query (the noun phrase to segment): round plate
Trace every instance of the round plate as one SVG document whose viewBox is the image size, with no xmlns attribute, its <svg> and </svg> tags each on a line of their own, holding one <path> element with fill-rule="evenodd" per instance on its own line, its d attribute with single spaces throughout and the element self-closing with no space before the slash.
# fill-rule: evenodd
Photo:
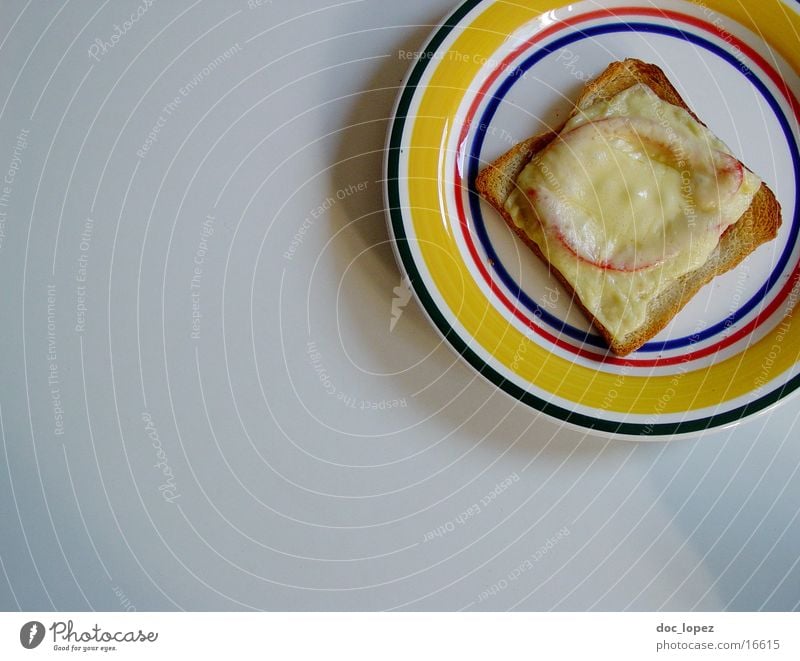
<svg viewBox="0 0 800 661">
<path fill-rule="evenodd" d="M 600 432 L 649 438 L 695 433 L 734 423 L 785 398 L 800 386 L 800 326 L 792 315 L 800 293 L 800 217 L 797 206 L 800 171 L 798 90 L 800 16 L 789 4 L 776 0 L 759 3 L 757 25 L 744 4 L 713 0 L 701 2 L 607 3 L 512 2 L 469 0 L 434 32 L 423 51 L 400 53 L 414 62 L 400 95 L 388 138 L 386 203 L 397 256 L 423 308 L 447 341 L 480 373 L 511 396 L 566 423 Z M 561 125 L 585 82 L 596 78 L 609 63 L 631 57 L 659 65 L 699 117 L 775 192 L 783 208 L 783 223 L 777 239 L 760 247 L 738 267 L 704 287 L 662 333 L 626 359 L 609 354 L 603 342 L 543 264 L 513 235 L 499 215 L 477 195 L 473 184 L 480 169 L 523 139 Z"/>
</svg>

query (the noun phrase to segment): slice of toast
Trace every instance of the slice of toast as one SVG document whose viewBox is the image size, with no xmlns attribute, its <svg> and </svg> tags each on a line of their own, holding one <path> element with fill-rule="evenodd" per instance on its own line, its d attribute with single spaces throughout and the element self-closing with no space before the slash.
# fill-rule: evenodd
<svg viewBox="0 0 800 661">
<path fill-rule="evenodd" d="M 588 311 L 567 280 L 547 259 L 540 248 L 521 228 L 517 227 L 511 216 L 505 209 L 505 202 L 515 187 L 517 178 L 535 154 L 546 147 L 559 133 L 561 129 L 532 137 L 517 145 L 481 171 L 476 181 L 476 189 L 503 217 L 509 226 L 535 254 L 544 261 L 605 339 L 614 353 L 623 356 L 635 351 L 662 330 L 698 291 L 715 277 L 732 269 L 760 245 L 775 238 L 781 223 L 781 208 L 773 192 L 763 183 L 747 211 L 724 232 L 716 249 L 701 267 L 684 275 L 676 280 L 648 305 L 646 323 L 621 338 L 614 338 L 609 330 Z M 587 84 L 580 96 L 570 117 L 599 100 L 606 100 L 638 83 L 644 83 L 663 100 L 686 110 L 699 122 L 659 67 L 632 58 L 613 63 L 595 80 Z"/>
</svg>

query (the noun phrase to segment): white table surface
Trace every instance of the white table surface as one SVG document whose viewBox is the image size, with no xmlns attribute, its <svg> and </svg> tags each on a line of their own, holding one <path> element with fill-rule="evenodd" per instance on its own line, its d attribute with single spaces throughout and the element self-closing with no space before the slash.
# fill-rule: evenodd
<svg viewBox="0 0 800 661">
<path fill-rule="evenodd" d="M 798 402 L 700 440 L 643 444 L 598 439 L 562 427 L 494 390 L 444 346 L 412 300 L 390 331 L 394 288 L 401 284 L 385 225 L 381 176 L 384 139 L 395 96 L 409 63 L 397 53 L 419 49 L 431 28 L 454 8 L 451 0 L 268 1 L 48 2 L 3 1 L 0 29 L 0 168 L 14 167 L 0 242 L 2 309 L 0 379 L 0 608 L 32 610 L 306 609 L 525 610 L 796 610 L 800 606 Z M 123 25 L 142 6 L 138 21 Z"/>
</svg>

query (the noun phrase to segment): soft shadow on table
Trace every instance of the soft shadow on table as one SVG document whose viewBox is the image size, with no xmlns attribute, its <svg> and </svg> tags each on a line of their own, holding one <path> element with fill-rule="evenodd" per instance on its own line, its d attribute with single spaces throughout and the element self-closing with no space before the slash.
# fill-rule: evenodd
<svg viewBox="0 0 800 661">
<path fill-rule="evenodd" d="M 525 458 L 537 453 L 542 460 L 562 460 L 565 455 L 595 455 L 605 446 L 604 452 L 628 454 L 630 446 L 589 437 L 583 432 L 567 428 L 513 400 L 481 377 L 444 343 L 413 298 L 405 304 L 394 332 L 389 333 L 393 298 L 402 297 L 401 274 L 395 259 L 387 226 L 383 198 L 383 165 L 386 136 L 398 91 L 412 61 L 398 54 L 418 51 L 431 31 L 432 26 L 418 26 L 405 29 L 405 36 L 395 42 L 353 103 L 335 155 L 336 165 L 330 172 L 332 191 L 345 190 L 356 182 L 369 182 L 365 192 L 347 197 L 334 210 L 338 221 L 331 231 L 347 226 L 347 236 L 331 244 L 337 260 L 335 276 L 338 280 L 347 269 L 360 268 L 369 270 L 361 280 L 374 290 L 358 297 L 381 301 L 383 309 L 374 312 L 385 316 L 388 332 L 377 336 L 364 329 L 361 345 L 369 350 L 371 368 L 384 374 L 397 371 L 396 357 L 405 353 L 418 356 L 422 345 L 425 356 L 425 373 L 441 375 L 434 384 L 419 381 L 419 370 L 401 370 L 393 378 L 400 382 L 399 391 L 412 395 L 421 419 L 433 415 L 447 417 L 447 429 L 454 429 L 473 416 L 463 427 L 473 437 L 484 437 L 481 444 L 496 444 L 498 453 L 508 450 Z M 339 301 L 341 316 L 358 313 L 358 301 L 342 297 Z M 357 253 L 367 256 L 355 260 Z"/>
</svg>

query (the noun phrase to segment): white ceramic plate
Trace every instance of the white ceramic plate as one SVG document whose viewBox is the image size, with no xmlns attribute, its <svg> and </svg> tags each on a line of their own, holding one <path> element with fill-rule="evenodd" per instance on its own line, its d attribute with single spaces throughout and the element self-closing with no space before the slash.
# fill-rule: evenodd
<svg viewBox="0 0 800 661">
<path fill-rule="evenodd" d="M 601 432 L 648 438 L 672 437 L 733 424 L 782 400 L 800 386 L 800 325 L 792 315 L 800 290 L 797 194 L 800 166 L 798 107 L 800 52 L 795 35 L 800 34 L 800 16 L 778 0 L 759 3 L 757 25 L 745 7 L 717 0 L 700 4 L 670 1 L 637 5 L 590 2 L 566 5 L 556 2 L 521 3 L 469 0 L 437 29 L 422 52 L 407 54 L 414 62 L 398 101 L 387 150 L 387 207 L 398 258 L 428 316 L 447 340 L 478 371 L 513 397 L 566 423 Z M 633 56 L 661 67 L 696 114 L 776 193 L 784 212 L 779 238 L 759 248 L 740 267 L 708 284 L 658 337 L 627 358 L 615 357 L 545 268 L 473 189 L 479 169 L 525 138 L 559 125 L 585 82 L 599 75 L 609 63 Z"/>
</svg>

